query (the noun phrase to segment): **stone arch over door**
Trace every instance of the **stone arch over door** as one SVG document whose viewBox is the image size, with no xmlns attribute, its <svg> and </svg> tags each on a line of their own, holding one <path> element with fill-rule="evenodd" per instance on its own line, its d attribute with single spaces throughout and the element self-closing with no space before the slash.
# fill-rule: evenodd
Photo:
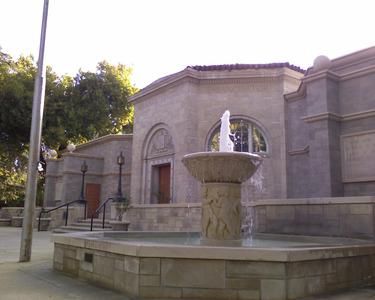
<svg viewBox="0 0 375 300">
<path fill-rule="evenodd" d="M 175 152 L 173 140 L 167 125 L 165 124 L 158 124 L 152 128 L 146 138 L 143 156 L 142 197 L 142 202 L 148 204 L 160 204 L 173 202 L 174 180 L 174 158 Z"/>
</svg>

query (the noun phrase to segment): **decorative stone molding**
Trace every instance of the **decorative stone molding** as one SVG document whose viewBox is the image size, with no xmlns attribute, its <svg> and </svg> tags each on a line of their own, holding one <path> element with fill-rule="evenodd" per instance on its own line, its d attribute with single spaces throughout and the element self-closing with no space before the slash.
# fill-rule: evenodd
<svg viewBox="0 0 375 300">
<path fill-rule="evenodd" d="M 305 146 L 304 148 L 292 150 L 288 151 L 289 156 L 300 155 L 304 154 L 309 153 L 309 145 Z"/>
<path fill-rule="evenodd" d="M 148 149 L 148 157 L 153 157 L 163 155 L 173 154 L 174 152 L 174 148 L 173 141 L 171 136 L 167 130 L 163 128 L 155 132 L 151 139 Z"/>
<path fill-rule="evenodd" d="M 301 117 L 301 119 L 308 123 L 324 120 L 332 120 L 340 122 L 344 122 L 358 120 L 362 119 L 367 118 L 375 117 L 375 110 L 366 110 L 368 111 L 364 111 L 341 115 L 335 113 L 327 112 L 319 114 L 308 116 Z"/>
<path fill-rule="evenodd" d="M 91 147 L 95 145 L 111 142 L 109 141 L 118 141 L 131 140 L 133 139 L 133 135 L 131 134 L 108 134 L 110 135 L 103 136 L 98 138 L 76 146 L 76 150 L 80 150 Z"/>
<path fill-rule="evenodd" d="M 341 116 L 335 113 L 327 112 L 323 113 L 318 114 L 302 117 L 300 118 L 307 123 L 308 123 L 325 120 L 341 121 Z"/>
<path fill-rule="evenodd" d="M 375 73 L 375 66 L 370 66 L 364 68 L 343 74 L 340 79 L 343 81 L 365 76 L 371 74 Z"/>
<path fill-rule="evenodd" d="M 336 70 L 338 71 L 350 67 L 356 66 L 360 63 L 365 63 L 373 60 L 375 53 L 375 47 L 368 47 L 370 48 L 363 49 L 343 56 L 333 59 L 332 60 L 333 65 L 332 67 Z"/>
<path fill-rule="evenodd" d="M 86 158 L 87 159 L 101 160 L 104 161 L 104 157 L 95 156 L 81 153 L 74 152 L 74 153 L 67 152 L 62 154 L 63 157 L 62 160 L 66 157 L 76 157 L 82 159 Z"/>
<path fill-rule="evenodd" d="M 328 70 L 324 70 L 316 73 L 313 73 L 308 75 L 303 78 L 302 79 L 303 82 L 307 83 L 322 79 L 329 79 L 335 81 L 340 81 L 341 78 L 340 75 L 332 71 Z"/>
<path fill-rule="evenodd" d="M 302 82 L 297 91 L 290 93 L 284 95 L 284 100 L 285 98 L 286 102 L 293 102 L 295 101 L 304 99 L 306 96 L 306 84 L 303 83 Z"/>
<path fill-rule="evenodd" d="M 341 120 L 342 121 L 349 121 L 358 120 L 366 118 L 375 117 L 375 108 L 374 110 L 370 110 L 353 113 L 344 115 L 342 115 Z"/>
</svg>

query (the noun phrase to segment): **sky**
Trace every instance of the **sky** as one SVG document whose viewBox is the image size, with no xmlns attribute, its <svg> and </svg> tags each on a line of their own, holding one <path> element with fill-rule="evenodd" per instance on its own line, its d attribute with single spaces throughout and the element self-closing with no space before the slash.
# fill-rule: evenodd
<svg viewBox="0 0 375 300">
<path fill-rule="evenodd" d="M 66 74 L 74 76 L 80 69 L 84 71 L 94 71 L 98 62 L 105 60 L 113 64 L 120 63 L 133 68 L 132 82 L 140 89 L 161 77 L 180 71 L 190 65 L 211 65 L 216 64 L 289 62 L 305 69 L 312 65 L 315 58 L 320 55 L 325 55 L 332 59 L 375 45 L 375 23 L 374 10 L 375 4 L 372 0 L 184 0 L 50 0 L 45 51 L 45 62 L 60 75 Z M 0 0 L 0 48 L 14 58 L 24 55 L 38 56 L 43 4 L 43 0 Z"/>
</svg>

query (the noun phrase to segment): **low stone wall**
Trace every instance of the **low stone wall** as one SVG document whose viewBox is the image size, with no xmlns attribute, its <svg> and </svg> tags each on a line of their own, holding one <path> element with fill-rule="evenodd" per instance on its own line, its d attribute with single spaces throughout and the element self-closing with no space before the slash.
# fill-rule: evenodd
<svg viewBox="0 0 375 300">
<path fill-rule="evenodd" d="M 244 230 L 261 233 L 291 234 L 304 235 L 317 235 L 358 238 L 375 238 L 375 197 L 371 196 L 358 197 L 318 198 L 290 199 L 274 199 L 254 201 L 243 205 L 243 218 L 242 225 Z M 128 210 L 126 218 L 130 223 L 129 231 L 200 231 L 201 208 L 200 203 L 180 204 L 140 205 L 134 205 Z"/>
<path fill-rule="evenodd" d="M 132 205 L 126 214 L 126 220 L 130 221 L 129 230 L 134 231 L 200 231 L 201 207 L 198 203 L 182 203 L 178 204 L 163 204 L 141 205 Z"/>
<path fill-rule="evenodd" d="M 53 237 L 55 245 L 53 265 L 54 269 L 142 299 L 215 299 L 292 300 L 375 283 L 375 245 L 370 243 L 341 245 L 341 240 L 337 239 L 340 246 L 336 247 L 328 244 L 324 246 L 319 238 L 311 238 L 313 243 L 317 242 L 320 246 L 310 247 L 284 248 L 280 246 L 276 249 L 268 248 L 263 249 L 214 247 L 195 246 L 177 247 L 165 245 L 144 243 L 141 238 L 137 243 L 122 243 L 109 238 L 101 239 L 102 233 L 58 235 Z"/>
<path fill-rule="evenodd" d="M 255 219 L 255 231 L 261 233 L 276 233 L 287 234 L 310 235 L 317 235 L 360 238 L 375 238 L 375 217 L 374 213 L 375 203 L 375 197 L 371 196 L 366 196 L 362 197 L 315 198 L 303 199 L 269 200 L 257 201 L 250 204 L 249 207 L 254 209 Z"/>
<path fill-rule="evenodd" d="M 0 209 L 0 219 L 11 219 L 11 226 L 18 227 L 22 227 L 23 215 L 24 207 L 4 207 Z M 48 229 L 49 230 L 65 225 L 65 220 L 66 208 L 61 208 L 47 214 L 42 214 L 42 220 L 44 224 L 43 228 L 46 229 L 46 224 L 45 226 L 46 219 L 50 219 Z M 69 214 L 68 223 L 72 223 L 82 218 L 84 211 L 84 206 L 69 206 Z M 34 228 L 38 228 L 38 221 L 39 215 L 41 208 L 37 207 L 34 214 Z M 51 209 L 53 207 L 46 207 L 45 210 Z"/>
</svg>

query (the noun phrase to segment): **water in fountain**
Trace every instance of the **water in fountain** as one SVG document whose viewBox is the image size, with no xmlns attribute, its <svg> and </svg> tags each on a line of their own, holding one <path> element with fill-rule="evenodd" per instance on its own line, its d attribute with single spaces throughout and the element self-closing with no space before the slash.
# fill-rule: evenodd
<svg viewBox="0 0 375 300">
<path fill-rule="evenodd" d="M 191 236 L 190 232 L 192 229 L 192 224 L 190 206 L 191 201 L 192 203 L 193 185 L 192 187 L 193 184 L 192 180 L 189 180 L 189 182 L 186 191 L 185 203 L 187 203 L 187 210 L 186 210 L 184 223 L 186 227 L 187 235 L 187 239 L 185 242 L 185 244 L 190 244 L 191 242 Z"/>
<path fill-rule="evenodd" d="M 233 149 L 234 145 L 230 138 L 231 134 L 230 129 L 230 114 L 229 110 L 226 110 L 222 116 L 221 118 L 220 137 L 219 151 L 222 152 L 233 152 Z"/>
<path fill-rule="evenodd" d="M 263 190 L 263 183 L 264 179 L 263 172 L 263 166 L 261 163 L 257 170 L 254 174 L 250 179 L 250 183 L 254 186 L 255 186 L 255 188 L 258 192 L 262 192 Z"/>
<path fill-rule="evenodd" d="M 251 178 L 244 184 L 245 200 L 245 208 L 244 212 L 242 230 L 243 244 L 247 246 L 251 246 L 252 245 L 255 228 L 255 211 L 254 207 L 250 205 L 253 200 L 254 196 L 253 191 L 262 192 L 264 188 L 263 185 L 264 176 L 263 175 L 263 165 L 261 164 L 257 170 Z"/>
<path fill-rule="evenodd" d="M 262 191 L 263 187 L 263 176 L 262 167 L 259 165 L 258 169 L 247 184 L 245 189 L 246 201 L 242 228 L 243 236 L 245 243 L 251 244 L 254 228 L 254 209 L 248 205 L 251 200 L 249 189 L 250 188 L 249 184 L 255 186 L 256 191 Z M 230 113 L 227 109 L 221 117 L 220 138 L 219 152 L 233 152 L 233 147 L 234 145 L 230 138 L 231 134 L 230 129 Z M 259 160 L 257 164 L 262 164 Z"/>
</svg>

